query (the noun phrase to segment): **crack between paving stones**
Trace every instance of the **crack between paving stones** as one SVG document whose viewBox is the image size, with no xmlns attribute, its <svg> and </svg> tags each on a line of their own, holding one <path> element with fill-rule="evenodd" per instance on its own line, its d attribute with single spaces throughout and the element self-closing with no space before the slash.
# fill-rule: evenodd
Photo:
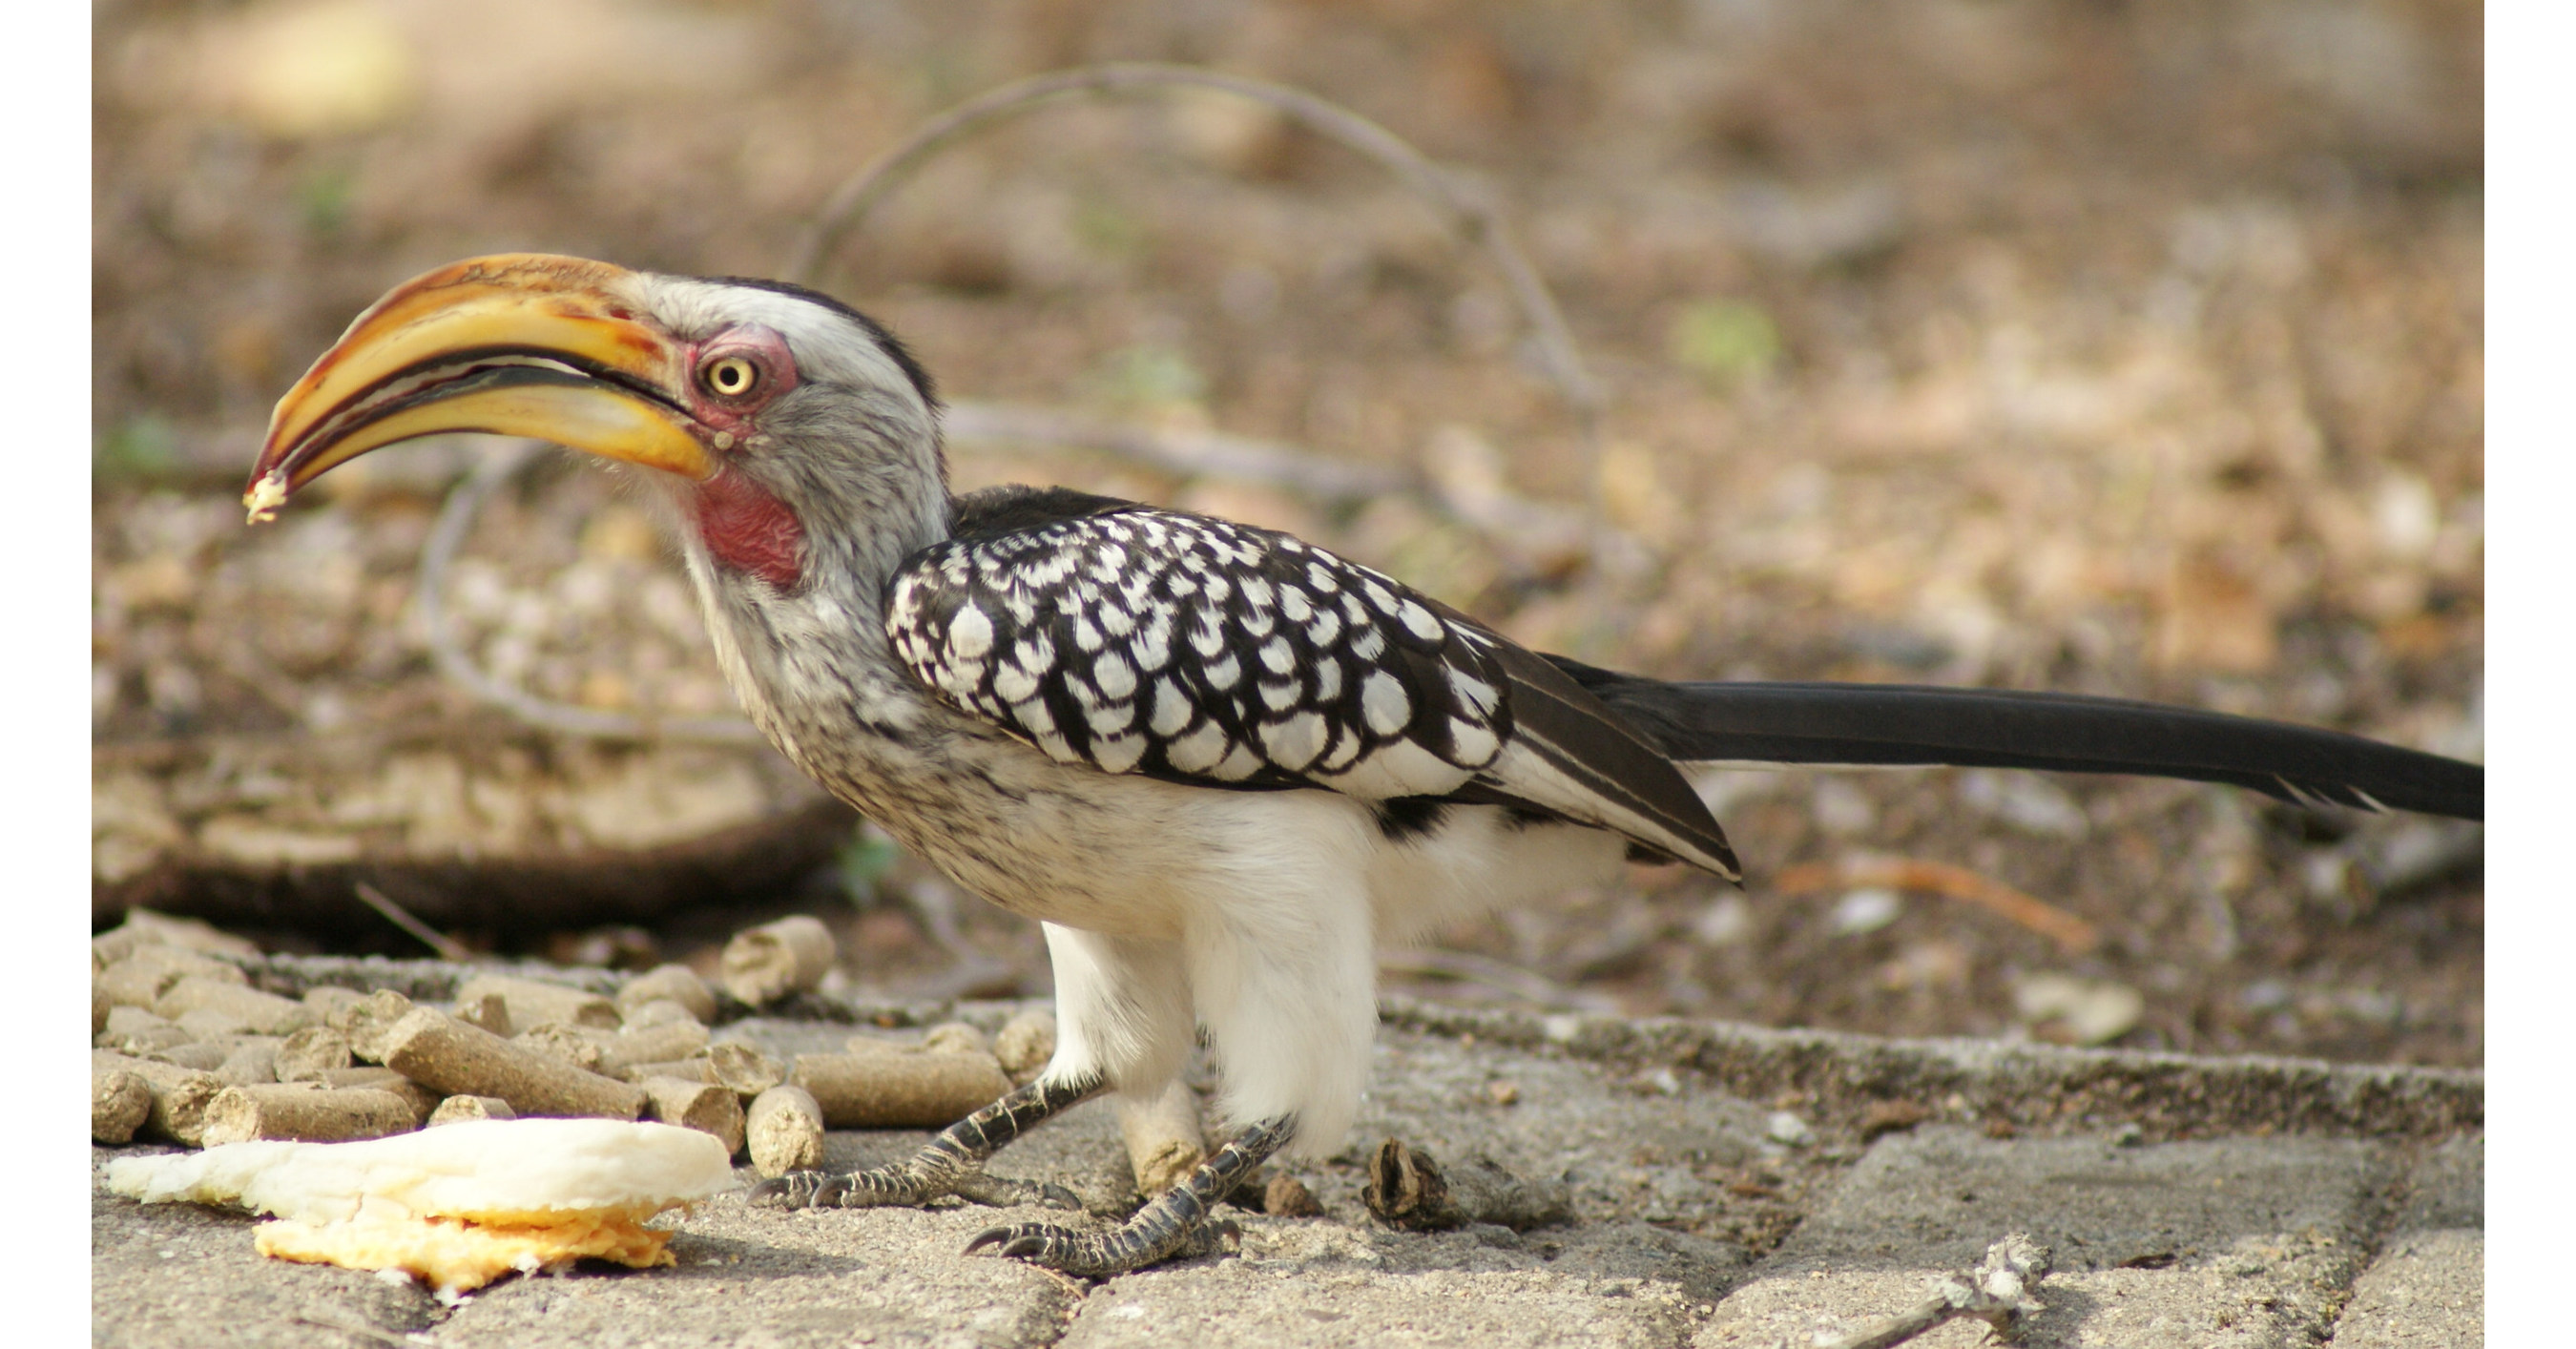
<svg viewBox="0 0 2576 1349">
<path fill-rule="evenodd" d="M 2318 1343 L 2331 1343 L 2339 1332 L 2345 1315 L 2352 1303 L 2360 1281 L 2379 1264 L 2396 1232 L 2419 1174 L 2428 1166 L 2444 1140 L 2417 1140 L 2411 1144 L 2402 1163 L 2391 1167 L 2391 1177 L 2372 1189 L 2366 1214 L 2366 1224 L 2357 1245 L 2360 1258 L 2355 1261 L 2350 1277 L 2337 1288 L 2335 1301 L 2320 1330 Z"/>
</svg>

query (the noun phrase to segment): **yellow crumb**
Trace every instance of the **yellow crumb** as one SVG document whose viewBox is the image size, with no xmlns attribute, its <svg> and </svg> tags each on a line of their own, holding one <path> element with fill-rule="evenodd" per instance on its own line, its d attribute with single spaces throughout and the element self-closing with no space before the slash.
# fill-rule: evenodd
<svg viewBox="0 0 2576 1349">
<path fill-rule="evenodd" d="M 263 523 L 273 520 L 277 510 L 287 500 L 288 492 L 284 475 L 281 471 L 274 471 L 259 478 L 245 493 L 244 502 L 248 516 L 248 523 Z"/>
<path fill-rule="evenodd" d="M 666 1247 L 673 1233 L 644 1226 L 630 1210 L 568 1213 L 543 1222 L 487 1224 L 468 1219 L 367 1220 L 313 1224 L 284 1219 L 262 1225 L 254 1236 L 258 1253 L 285 1260 L 371 1270 L 401 1269 L 447 1295 L 477 1289 L 508 1273 L 560 1269 L 580 1258 L 598 1258 L 642 1269 L 676 1263 Z"/>
</svg>

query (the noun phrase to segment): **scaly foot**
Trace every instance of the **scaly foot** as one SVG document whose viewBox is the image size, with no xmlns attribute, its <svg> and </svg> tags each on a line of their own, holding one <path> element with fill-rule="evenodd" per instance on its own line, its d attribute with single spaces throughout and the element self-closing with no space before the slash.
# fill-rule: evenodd
<svg viewBox="0 0 2576 1349">
<path fill-rule="evenodd" d="M 1032 1125 L 1088 1097 L 1101 1087 L 1097 1079 L 1058 1083 L 1041 1079 L 1018 1088 L 945 1129 L 908 1162 L 859 1172 L 836 1174 L 815 1170 L 793 1172 L 760 1182 L 748 1196 L 754 1205 L 780 1208 L 918 1206 L 949 1196 L 992 1207 L 1037 1204 L 1079 1210 L 1081 1202 L 1063 1186 L 989 1176 L 981 1170 L 985 1160 Z"/>
<path fill-rule="evenodd" d="M 1034 1204 L 1069 1210 L 1081 1209 L 1080 1199 L 1062 1185 L 992 1176 L 975 1170 L 941 1174 L 918 1157 L 908 1162 L 861 1172 L 834 1174 L 818 1170 L 798 1171 L 762 1181 L 750 1192 L 749 1201 L 757 1206 L 796 1209 L 826 1207 L 922 1206 L 950 1195 L 980 1205 L 999 1207 Z"/>
<path fill-rule="evenodd" d="M 979 1234 L 966 1248 L 967 1254 L 994 1245 L 997 1255 L 1019 1259 L 1075 1277 L 1104 1278 L 1137 1270 L 1175 1258 L 1214 1254 L 1235 1249 L 1241 1235 L 1235 1224 L 1227 1221 L 1150 1224 L 1140 1218 L 1113 1230 L 1081 1231 L 1039 1222 L 996 1227 Z"/>
<path fill-rule="evenodd" d="M 1144 1268 L 1181 1254 L 1208 1253 L 1236 1233 L 1232 1223 L 1209 1223 L 1207 1213 L 1218 1197 L 1232 1192 L 1243 1176 L 1294 1137 L 1293 1117 L 1260 1121 L 1247 1129 L 1181 1183 L 1149 1203 L 1124 1225 L 1107 1231 L 1079 1231 L 1048 1224 L 1019 1224 L 989 1228 L 969 1242 L 967 1253 L 997 1246 L 997 1253 L 1079 1277 L 1100 1278 Z"/>
</svg>

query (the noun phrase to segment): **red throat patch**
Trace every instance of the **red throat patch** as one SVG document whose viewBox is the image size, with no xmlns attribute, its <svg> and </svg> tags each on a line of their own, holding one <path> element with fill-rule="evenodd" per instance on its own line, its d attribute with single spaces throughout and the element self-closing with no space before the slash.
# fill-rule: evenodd
<svg viewBox="0 0 2576 1349">
<path fill-rule="evenodd" d="M 703 540 L 719 564 L 765 580 L 782 592 L 792 589 L 800 580 L 804 548 L 801 524 L 784 504 L 739 472 L 727 467 L 698 486 L 695 501 L 696 524 Z"/>
</svg>

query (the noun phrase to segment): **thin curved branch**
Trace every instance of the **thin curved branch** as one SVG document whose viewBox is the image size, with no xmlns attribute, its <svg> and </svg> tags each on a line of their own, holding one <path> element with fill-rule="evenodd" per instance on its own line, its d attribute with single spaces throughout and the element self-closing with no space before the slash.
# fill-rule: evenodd
<svg viewBox="0 0 2576 1349">
<path fill-rule="evenodd" d="M 1043 74 L 989 91 L 944 113 L 840 185 L 798 243 L 789 275 L 799 283 L 815 285 L 838 240 L 919 167 L 951 144 L 1048 103 L 1076 95 L 1107 95 L 1196 87 L 1231 94 L 1271 107 L 1308 129 L 1372 159 L 1444 213 L 1453 228 L 1492 257 L 1529 326 L 1549 375 L 1592 439 L 1606 399 L 1581 359 L 1561 311 L 1535 269 L 1511 238 L 1494 204 L 1399 137 L 1349 109 L 1289 86 L 1187 66 L 1150 63 L 1108 63 Z"/>
<path fill-rule="evenodd" d="M 447 620 L 443 590 L 451 564 L 478 515 L 493 494 L 533 460 L 542 442 L 524 439 L 515 446 L 490 455 L 450 493 L 425 543 L 417 571 L 416 601 L 434 661 L 441 674 L 476 697 L 540 729 L 595 738 L 640 740 L 657 739 L 726 744 L 763 743 L 763 738 L 747 720 L 739 717 L 654 718 L 564 704 L 541 698 L 490 674 L 461 648 Z"/>
</svg>

